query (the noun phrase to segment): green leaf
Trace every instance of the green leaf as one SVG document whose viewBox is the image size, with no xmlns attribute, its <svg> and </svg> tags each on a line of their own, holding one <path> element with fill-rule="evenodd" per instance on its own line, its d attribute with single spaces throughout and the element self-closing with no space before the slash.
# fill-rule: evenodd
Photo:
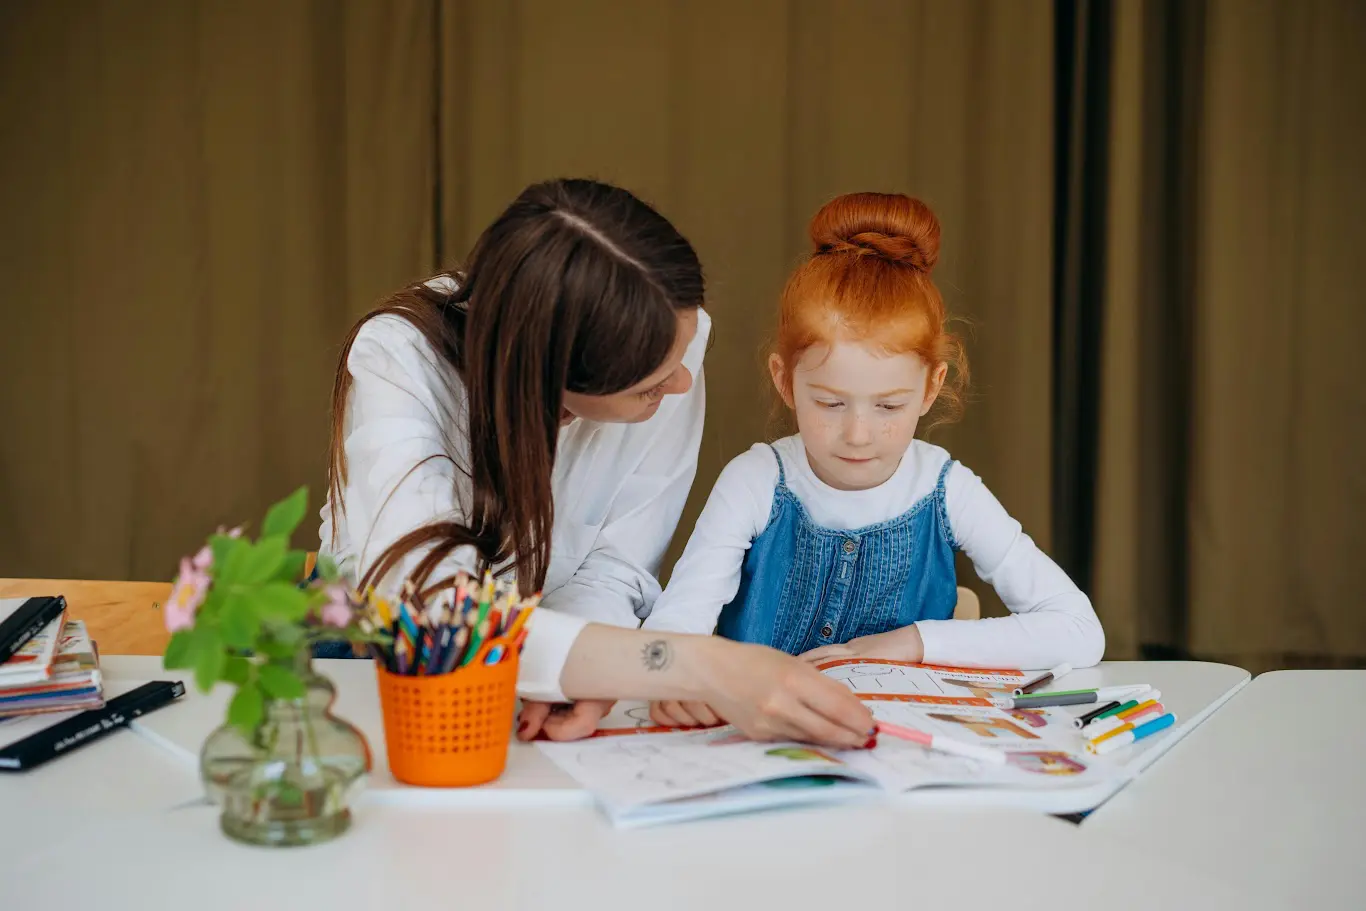
<svg viewBox="0 0 1366 911">
<path fill-rule="evenodd" d="M 314 600 L 309 593 L 288 582 L 274 581 L 261 586 L 253 595 L 261 618 L 283 623 L 298 623 L 306 616 Z"/>
<path fill-rule="evenodd" d="M 195 662 L 195 677 L 198 688 L 203 692 L 208 692 L 221 677 L 226 661 L 226 657 L 220 637 L 216 631 L 202 627 L 196 627 Z"/>
<path fill-rule="evenodd" d="M 211 587 L 197 613 L 195 619 L 195 626 L 215 626 L 219 624 L 221 615 L 225 607 L 226 598 L 219 588 Z"/>
<path fill-rule="evenodd" d="M 275 574 L 275 579 L 297 584 L 304 581 L 304 570 L 307 560 L 307 552 L 300 550 L 287 551 L 281 569 Z"/>
<path fill-rule="evenodd" d="M 257 650 L 265 657 L 278 660 L 288 659 L 296 655 L 299 650 L 298 645 L 272 640 L 266 640 L 259 644 Z"/>
<path fill-rule="evenodd" d="M 307 507 L 308 490 L 306 486 L 299 488 L 286 498 L 273 505 L 267 513 L 262 528 L 262 537 L 279 536 L 288 541 L 304 517 Z"/>
<path fill-rule="evenodd" d="M 250 681 L 252 664 L 248 659 L 242 656 L 230 656 L 226 658 L 222 675 L 222 679 L 227 682 L 239 686 L 245 685 Z"/>
<path fill-rule="evenodd" d="M 163 656 L 163 667 L 168 670 L 177 669 L 187 669 L 195 665 L 195 639 L 193 629 L 183 629 L 173 633 Z"/>
<path fill-rule="evenodd" d="M 266 619 L 262 625 L 268 629 L 268 635 L 258 643 L 256 650 L 266 657 L 279 660 L 290 659 L 296 656 L 304 647 L 304 632 L 299 626 L 291 623 L 284 623 Z"/>
<path fill-rule="evenodd" d="M 248 546 L 240 568 L 233 583 L 245 585 L 256 585 L 274 578 L 278 574 L 284 563 L 287 546 L 285 538 L 280 536 L 264 537 L 256 544 Z"/>
<path fill-rule="evenodd" d="M 234 584 L 240 580 L 243 566 L 252 548 L 251 543 L 241 538 L 231 538 L 221 535 L 215 535 L 210 539 L 215 559 L 212 574 L 218 584 Z"/>
<path fill-rule="evenodd" d="M 317 558 L 317 571 L 320 578 L 327 582 L 332 583 L 337 582 L 340 578 L 340 571 L 335 561 L 330 556 L 320 553 Z"/>
<path fill-rule="evenodd" d="M 252 647 L 260 629 L 260 620 L 250 596 L 239 593 L 227 594 L 221 616 L 222 637 L 225 644 L 233 648 L 244 649 Z"/>
<path fill-rule="evenodd" d="M 263 698 L 261 690 L 255 685 L 249 684 L 240 687 L 231 701 L 228 710 L 228 722 L 249 734 L 263 718 Z"/>
<path fill-rule="evenodd" d="M 273 698 L 282 699 L 298 699 L 303 697 L 306 691 L 303 681 L 289 669 L 275 664 L 263 664 L 258 669 L 258 676 L 261 687 L 267 695 Z"/>
</svg>

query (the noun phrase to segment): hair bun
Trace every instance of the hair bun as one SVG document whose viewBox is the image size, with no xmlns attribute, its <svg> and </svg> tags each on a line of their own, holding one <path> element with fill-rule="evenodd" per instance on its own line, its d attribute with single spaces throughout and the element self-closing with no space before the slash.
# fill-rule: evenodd
<svg viewBox="0 0 1366 911">
<path fill-rule="evenodd" d="M 904 195 L 865 192 L 845 195 L 833 199 L 818 211 L 807 228 L 816 254 L 852 253 L 858 255 L 875 255 L 889 262 L 907 266 L 929 275 L 937 263 L 940 244 L 940 225 L 932 210 L 920 200 Z"/>
</svg>

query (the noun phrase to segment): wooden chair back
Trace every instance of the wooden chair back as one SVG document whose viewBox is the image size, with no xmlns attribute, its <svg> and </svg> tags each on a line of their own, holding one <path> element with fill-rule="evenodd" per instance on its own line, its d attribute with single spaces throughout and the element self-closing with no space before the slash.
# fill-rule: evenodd
<svg viewBox="0 0 1366 911">
<path fill-rule="evenodd" d="M 68 580 L 0 579 L 0 598 L 14 598 L 61 595 L 68 601 L 67 620 L 83 620 L 101 655 L 158 655 L 163 653 L 169 637 L 160 608 L 170 596 L 171 584 L 164 582 L 125 582 Z"/>
<path fill-rule="evenodd" d="M 980 619 L 981 615 L 980 599 L 976 593 L 966 587 L 958 586 L 957 591 L 958 598 L 955 608 L 953 619 L 958 620 L 975 620 Z"/>
</svg>

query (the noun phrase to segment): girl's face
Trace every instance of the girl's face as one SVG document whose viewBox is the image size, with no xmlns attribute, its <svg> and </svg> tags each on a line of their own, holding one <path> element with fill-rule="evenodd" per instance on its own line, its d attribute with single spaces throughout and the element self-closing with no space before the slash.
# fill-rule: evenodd
<svg viewBox="0 0 1366 911">
<path fill-rule="evenodd" d="M 769 359 L 773 380 L 787 405 L 793 409 L 810 465 L 819 479 L 830 487 L 843 490 L 861 490 L 879 486 L 891 477 L 912 440 L 920 417 L 928 412 L 942 387 L 947 367 L 941 364 L 932 371 L 916 353 L 888 354 L 863 341 L 838 340 L 830 345 L 816 345 L 802 352 L 792 371 L 791 389 L 787 389 L 786 366 L 776 354 Z"/>
<path fill-rule="evenodd" d="M 650 376 L 630 389 L 607 395 L 596 396 L 566 391 L 563 400 L 562 423 L 567 423 L 576 418 L 605 423 L 635 423 L 647 420 L 656 413 L 665 396 L 686 393 L 692 385 L 693 377 L 683 364 L 683 359 L 698 330 L 698 308 L 687 308 L 679 311 L 677 331 L 673 348 L 664 364 Z"/>
</svg>

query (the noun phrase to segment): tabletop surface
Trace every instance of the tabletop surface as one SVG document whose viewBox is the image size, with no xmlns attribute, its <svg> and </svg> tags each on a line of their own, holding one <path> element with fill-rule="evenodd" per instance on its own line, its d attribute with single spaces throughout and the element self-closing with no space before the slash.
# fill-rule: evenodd
<svg viewBox="0 0 1366 911">
<path fill-rule="evenodd" d="M 589 804 L 589 795 L 531 744 L 512 743 L 506 773 L 490 786 L 462 789 L 420 789 L 396 783 L 388 773 L 384 747 L 384 731 L 373 664 L 362 660 L 318 660 L 315 665 L 336 684 L 338 696 L 334 712 L 359 727 L 371 744 L 375 767 L 362 800 L 395 803 L 545 807 Z M 1188 731 L 1196 727 L 1250 678 L 1244 670 L 1226 665 L 1192 662 L 1107 662 L 1097 667 L 1070 673 L 1062 684 L 1067 688 L 1146 682 L 1161 690 L 1164 704 L 1180 718 L 1178 726 L 1164 735 L 1145 740 L 1126 751 L 1126 775 L 1136 775 Z M 915 805 L 995 808 L 1010 806 L 1056 813 L 1086 812 L 1103 802 L 1125 783 L 1119 779 L 1085 787 L 1006 794 L 997 789 L 942 788 L 913 791 L 895 798 Z M 134 722 L 137 730 L 180 758 L 190 768 L 197 764 L 200 745 L 224 719 L 230 691 L 221 687 L 207 695 L 197 693 L 189 680 L 187 695 L 176 704 Z M 102 662 L 109 680 L 189 678 L 160 669 L 159 658 L 111 657 Z"/>
<path fill-rule="evenodd" d="M 1221 877 L 1238 877 L 1257 890 L 1306 907 L 1366 907 L 1366 867 L 1361 860 L 1366 828 L 1366 671 L 1279 671 L 1258 676 L 1201 727 L 1172 747 L 1166 757 L 1084 821 L 1083 830 L 1114 836 L 1168 858 L 1199 857 L 1202 866 Z"/>
<path fill-rule="evenodd" d="M 103 759 L 112 764 L 139 763 L 139 783 L 161 776 L 169 784 L 160 799 L 141 789 L 92 812 L 79 788 L 47 811 L 64 819 L 37 839 L 11 830 L 0 836 L 0 871 L 6 874 L 6 907 L 37 907 L 50 902 L 55 883 L 70 882 L 75 874 L 98 895 L 99 907 L 116 911 L 173 908 L 220 911 L 326 908 L 332 911 L 426 907 L 593 911 L 754 907 L 822 911 L 848 906 L 849 901 L 902 908 L 909 901 L 1055 911 L 1061 889 L 1072 902 L 1122 910 L 1152 907 L 1152 901 L 1194 900 L 1203 908 L 1256 908 L 1236 882 L 1221 882 L 1183 863 L 1161 860 L 1045 815 L 1018 810 L 955 810 L 907 807 L 871 801 L 834 807 L 699 821 L 654 829 L 617 830 L 592 808 L 505 809 L 374 805 L 357 809 L 352 829 L 334 842 L 300 849 L 265 849 L 238 845 L 219 834 L 215 808 L 172 802 L 192 773 L 168 766 L 166 753 L 126 731 L 110 737 L 144 753 Z M 1142 889 L 1116 889 L 1116 874 L 1137 864 L 1146 872 Z"/>
<path fill-rule="evenodd" d="M 1103 903 L 1108 908 L 1152 907 L 1153 902 L 1198 901 L 1205 908 L 1262 907 L 1234 878 L 1214 876 L 1183 859 L 1032 811 L 1006 808 L 949 808 L 875 798 L 850 804 L 693 822 L 644 830 L 615 830 L 578 789 L 532 747 L 514 745 L 507 775 L 495 787 L 442 791 L 397 787 L 383 767 L 382 739 L 376 742 L 377 769 L 356 811 L 354 829 L 336 841 L 311 848 L 270 850 L 240 846 L 218 833 L 216 809 L 203 803 L 195 755 L 198 743 L 222 719 L 222 695 L 190 693 L 181 704 L 144 717 L 142 731 L 122 731 L 30 773 L 0 776 L 0 812 L 23 824 L 0 826 L 0 876 L 7 872 L 6 903 L 21 908 L 51 899 L 52 887 L 78 869 L 83 881 L 100 884 L 101 907 L 120 909 L 192 906 L 199 910 L 251 908 L 391 908 L 399 902 L 498 908 L 654 909 L 746 906 L 827 910 L 857 900 L 900 907 L 910 900 L 1055 909 L 1063 893 L 1070 904 Z M 1242 684 L 1242 672 L 1216 665 L 1115 664 L 1079 674 L 1073 684 L 1146 680 L 1199 715 Z M 380 724 L 372 669 L 367 662 L 326 662 L 321 668 L 339 685 L 338 713 L 366 729 Z M 104 663 L 111 695 L 151 678 L 166 678 L 156 659 L 109 657 Z M 1144 868 L 1142 888 L 1116 887 L 1118 871 Z M 176 723 L 145 728 L 159 717 Z"/>
</svg>

